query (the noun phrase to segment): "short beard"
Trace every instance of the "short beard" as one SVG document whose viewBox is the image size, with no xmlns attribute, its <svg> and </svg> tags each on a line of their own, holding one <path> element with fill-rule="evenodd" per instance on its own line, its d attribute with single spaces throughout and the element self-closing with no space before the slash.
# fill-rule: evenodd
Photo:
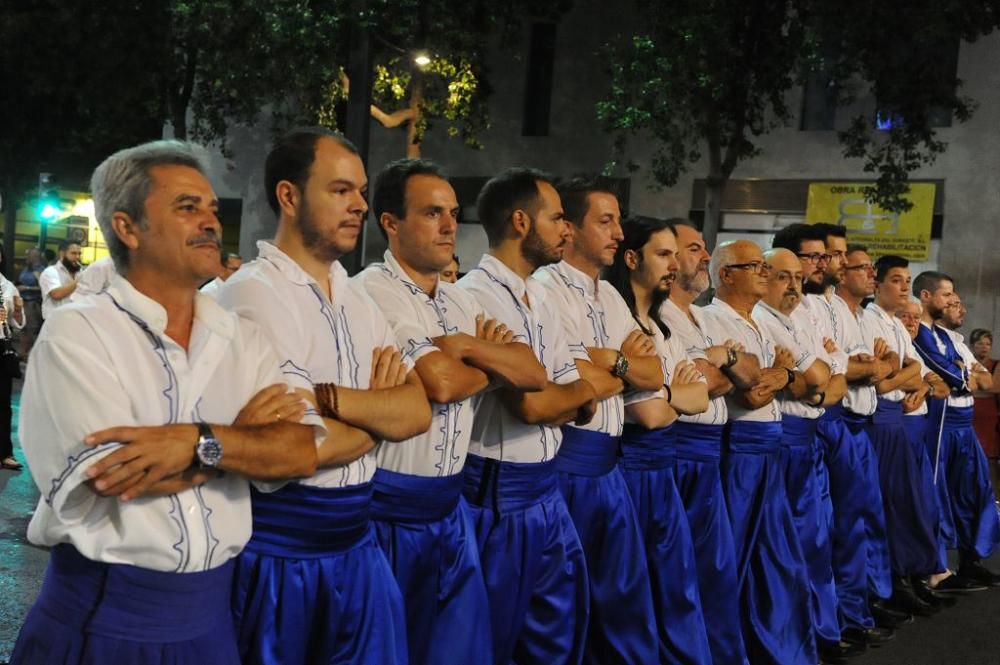
<svg viewBox="0 0 1000 665">
<path fill-rule="evenodd" d="M 698 283 L 699 277 L 704 271 L 698 271 L 693 275 L 689 276 L 682 273 L 678 272 L 674 286 L 678 287 L 685 292 L 698 294 L 703 293 L 708 290 L 710 283 L 705 272 L 705 278 L 701 280 L 704 285 Z"/>
<path fill-rule="evenodd" d="M 521 247 L 521 253 L 524 259 L 535 269 L 550 264 L 557 263 L 560 259 L 553 257 L 554 252 L 552 247 L 545 244 L 538 234 L 533 223 L 532 226 L 524 240 Z"/>
<path fill-rule="evenodd" d="M 307 199 L 303 196 L 300 214 L 297 219 L 299 231 L 302 237 L 303 244 L 314 258 L 325 263 L 333 263 L 354 248 L 343 251 L 324 237 L 313 220 Z"/>
<path fill-rule="evenodd" d="M 840 283 L 840 279 L 838 273 L 833 273 L 831 274 L 825 274 L 823 282 L 823 286 L 824 292 L 827 288 L 832 287 L 836 288 Z"/>
<path fill-rule="evenodd" d="M 827 286 L 825 278 L 824 282 L 819 284 L 813 282 L 809 280 L 804 280 L 802 284 L 802 290 L 803 294 L 814 295 L 822 295 L 825 293 Z"/>
<path fill-rule="evenodd" d="M 926 307 L 927 312 L 932 320 L 941 320 L 947 324 L 947 320 L 944 316 L 944 308 L 934 308 L 929 302 Z"/>
<path fill-rule="evenodd" d="M 63 258 L 61 262 L 66 269 L 72 274 L 76 274 L 82 268 L 78 262 L 71 262 L 67 259 Z"/>
</svg>

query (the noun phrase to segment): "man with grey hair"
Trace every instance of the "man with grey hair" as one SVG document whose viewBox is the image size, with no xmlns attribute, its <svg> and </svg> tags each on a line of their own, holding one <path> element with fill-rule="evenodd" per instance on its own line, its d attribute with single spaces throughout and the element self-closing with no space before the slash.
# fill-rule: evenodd
<svg viewBox="0 0 1000 665">
<path fill-rule="evenodd" d="M 790 509 L 778 453 L 782 432 L 781 411 L 775 397 L 803 381 L 790 350 L 775 345 L 750 313 L 767 292 L 769 266 L 757 244 L 745 239 L 719 244 L 712 256 L 709 270 L 717 291 L 712 303 L 704 308 L 709 340 L 714 345 L 730 338 L 757 357 L 762 368 L 758 382 L 746 390 L 735 391 L 728 396 L 729 422 L 723 444 L 722 478 L 733 529 L 737 557 L 738 585 L 748 659 L 755 663 L 817 663 L 817 647 L 810 620 L 810 591 L 806 566 Z"/>
<path fill-rule="evenodd" d="M 315 428 L 295 422 L 307 418 L 301 398 L 287 392 L 274 352 L 259 329 L 197 293 L 197 285 L 214 274 L 218 258 L 217 201 L 192 144 L 153 142 L 118 152 L 100 164 L 91 181 L 96 213 L 119 273 L 102 293 L 60 308 L 51 315 L 36 344 L 23 389 L 20 438 L 42 497 L 27 530 L 31 543 L 53 548 L 44 586 L 21 631 L 10 662 L 15 663 L 239 663 L 230 601 L 234 560 L 251 536 L 249 478 L 277 481 L 312 474 L 317 462 L 316 438 L 325 432 L 316 418 Z M 269 417 L 279 409 L 285 420 Z"/>
</svg>

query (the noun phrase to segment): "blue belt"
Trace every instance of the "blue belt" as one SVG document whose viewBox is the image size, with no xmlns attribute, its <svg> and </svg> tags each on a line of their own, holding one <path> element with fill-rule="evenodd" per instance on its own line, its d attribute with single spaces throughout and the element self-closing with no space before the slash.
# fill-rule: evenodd
<svg viewBox="0 0 1000 665">
<path fill-rule="evenodd" d="M 797 416 L 788 415 L 784 415 L 781 422 L 782 428 L 781 446 L 786 447 L 815 446 L 816 431 L 818 423 L 816 419 L 810 419 Z"/>
<path fill-rule="evenodd" d="M 724 425 L 702 424 L 679 421 L 674 424 L 676 439 L 675 445 L 677 458 L 686 460 L 710 462 L 719 460 L 721 453 L 721 444 L 724 433 Z"/>
<path fill-rule="evenodd" d="M 380 521 L 397 522 L 427 523 L 441 520 L 451 514 L 457 506 L 461 496 L 463 477 L 461 473 L 443 477 L 430 477 L 399 473 L 379 468 L 373 476 L 372 518 Z"/>
<path fill-rule="evenodd" d="M 902 425 L 903 409 L 901 402 L 894 402 L 880 397 L 877 401 L 877 405 L 875 413 L 871 416 L 870 421 L 873 425 Z"/>
<path fill-rule="evenodd" d="M 620 443 L 623 467 L 628 470 L 651 470 L 667 468 L 672 466 L 676 458 L 676 445 L 677 437 L 673 425 L 651 430 L 635 424 L 625 424 Z"/>
<path fill-rule="evenodd" d="M 770 421 L 766 422 L 743 420 L 735 420 L 727 423 L 727 451 L 734 453 L 762 454 L 776 451 L 779 447 L 782 433 L 782 426 L 781 421 Z"/>
<path fill-rule="evenodd" d="M 176 642 L 194 639 L 214 630 L 222 632 L 226 622 L 231 621 L 231 593 L 234 565 L 233 559 L 219 567 L 202 572 L 178 573 L 150 570 L 130 565 L 102 563 L 85 558 L 72 545 L 60 544 L 52 549 L 44 584 L 37 605 L 46 613 L 72 629 L 112 638 L 145 642 Z"/>
<path fill-rule="evenodd" d="M 945 411 L 944 423 L 945 427 L 957 429 L 960 428 L 971 427 L 973 420 L 973 407 L 958 407 L 948 406 Z"/>
<path fill-rule="evenodd" d="M 841 419 L 846 410 L 840 402 L 835 405 L 824 407 L 824 412 L 819 419 L 822 422 L 835 421 Z"/>
<path fill-rule="evenodd" d="M 600 477 L 612 471 L 617 466 L 619 447 L 619 438 L 602 432 L 587 430 L 567 425 L 562 427 L 563 439 L 556 459 L 558 471 L 581 476 Z"/>
<path fill-rule="evenodd" d="M 522 510 L 539 503 L 558 489 L 557 467 L 554 459 L 545 462 L 533 463 L 518 463 L 501 461 L 469 454 L 465 463 L 463 494 L 470 504 L 493 509 L 497 514 Z"/>
<path fill-rule="evenodd" d="M 370 531 L 372 483 L 340 488 L 315 487 L 291 482 L 272 494 L 251 489 L 253 521 L 253 534 L 246 549 L 262 554 L 290 558 L 317 558 L 348 550 L 362 540 Z"/>
</svg>

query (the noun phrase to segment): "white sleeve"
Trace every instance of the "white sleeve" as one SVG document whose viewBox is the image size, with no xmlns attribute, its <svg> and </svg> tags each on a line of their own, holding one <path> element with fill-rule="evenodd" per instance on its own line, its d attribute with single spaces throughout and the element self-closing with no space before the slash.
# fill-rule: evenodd
<svg viewBox="0 0 1000 665">
<path fill-rule="evenodd" d="M 39 285 L 43 299 L 49 297 L 49 293 L 55 288 L 59 288 L 61 284 L 58 272 L 55 267 L 51 266 L 42 271 L 39 277 Z"/>
<path fill-rule="evenodd" d="M 414 364 L 423 356 L 440 350 L 432 341 L 431 333 L 418 323 L 418 318 L 413 310 L 414 300 L 403 293 L 393 283 L 378 272 L 370 272 L 354 279 L 372 299 L 393 331 L 393 345 L 399 348 L 402 355 L 409 363 Z"/>
<path fill-rule="evenodd" d="M 82 522 L 97 503 L 119 500 L 97 496 L 87 484 L 87 468 L 121 445 L 112 443 L 96 447 L 84 446 L 83 439 L 87 435 L 110 427 L 148 425 L 137 421 L 130 407 L 133 397 L 121 384 L 112 369 L 114 365 L 98 335 L 83 317 L 74 312 L 52 318 L 33 348 L 22 393 L 19 435 L 33 477 L 43 498 L 63 523 L 69 524 Z"/>
</svg>

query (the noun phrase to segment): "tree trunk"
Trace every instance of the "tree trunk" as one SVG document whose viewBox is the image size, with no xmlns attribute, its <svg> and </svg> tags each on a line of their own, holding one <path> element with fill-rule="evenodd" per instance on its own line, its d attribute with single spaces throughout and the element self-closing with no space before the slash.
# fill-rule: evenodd
<svg viewBox="0 0 1000 665">
<path fill-rule="evenodd" d="M 421 151 L 420 138 L 417 134 L 417 130 L 422 118 L 422 105 L 424 97 L 424 90 L 423 81 L 419 75 L 414 77 L 412 90 L 410 100 L 410 108 L 413 112 L 413 116 L 407 124 L 407 158 L 414 159 L 419 159 L 421 156 Z"/>
</svg>

